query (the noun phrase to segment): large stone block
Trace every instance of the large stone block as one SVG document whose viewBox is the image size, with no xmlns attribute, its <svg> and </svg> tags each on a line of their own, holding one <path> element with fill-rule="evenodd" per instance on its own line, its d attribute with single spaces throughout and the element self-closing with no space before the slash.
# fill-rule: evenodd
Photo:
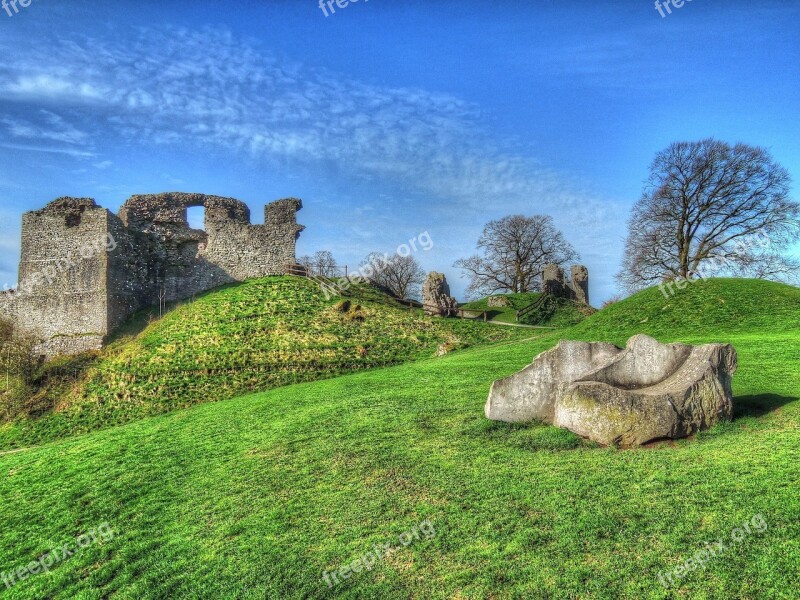
<svg viewBox="0 0 800 600">
<path fill-rule="evenodd" d="M 501 295 L 499 296 L 490 296 L 487 302 L 487 306 L 491 308 L 497 308 L 508 307 L 510 303 L 507 297 Z"/>
<path fill-rule="evenodd" d="M 508 422 L 525 422 L 535 420 L 552 423 L 557 400 L 568 384 L 598 368 L 621 351 L 615 345 L 598 343 L 593 344 L 577 341 L 562 341 L 554 348 L 537 356 L 532 364 L 516 374 L 494 382 L 485 409 L 486 418 Z"/>
<path fill-rule="evenodd" d="M 606 445 L 634 446 L 661 439 L 678 439 L 708 428 L 732 415 L 731 379 L 737 368 L 737 356 L 733 346 L 720 344 L 693 346 L 678 344 L 662 344 L 644 334 L 632 337 L 624 350 L 608 344 L 563 341 L 555 348 L 538 356 L 531 365 L 519 373 L 493 384 L 486 406 L 486 416 L 491 419 L 506 421 L 528 421 L 536 419 L 569 429 L 577 434 Z"/>
<path fill-rule="evenodd" d="M 451 316 L 455 311 L 458 305 L 456 300 L 450 296 L 450 289 L 444 274 L 436 272 L 430 272 L 424 283 L 422 289 L 422 297 L 423 307 L 426 313 L 435 316 Z"/>
</svg>

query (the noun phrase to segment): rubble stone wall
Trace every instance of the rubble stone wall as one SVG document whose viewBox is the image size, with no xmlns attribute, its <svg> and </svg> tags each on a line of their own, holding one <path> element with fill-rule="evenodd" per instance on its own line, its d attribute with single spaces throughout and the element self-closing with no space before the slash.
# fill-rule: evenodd
<svg viewBox="0 0 800 600">
<path fill-rule="evenodd" d="M 265 225 L 252 225 L 248 205 L 234 199 L 199 194 L 171 193 L 132 196 L 116 215 L 85 198 L 59 198 L 38 211 L 26 213 L 23 218 L 19 284 L 15 291 L 0 293 L 0 317 L 12 320 L 18 327 L 43 339 L 42 354 L 48 357 L 102 347 L 104 339 L 135 312 L 149 306 L 185 299 L 224 284 L 283 273 L 287 266 L 295 263 L 295 244 L 303 227 L 297 224 L 296 213 L 303 207 L 300 199 L 282 199 L 265 207 Z M 199 206 L 205 208 L 205 230 L 192 229 L 187 222 L 187 208 Z"/>
</svg>

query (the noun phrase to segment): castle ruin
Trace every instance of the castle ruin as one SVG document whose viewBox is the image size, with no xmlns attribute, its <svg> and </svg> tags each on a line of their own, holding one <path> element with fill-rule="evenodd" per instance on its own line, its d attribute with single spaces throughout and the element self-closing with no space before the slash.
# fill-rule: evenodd
<svg viewBox="0 0 800 600">
<path fill-rule="evenodd" d="M 588 269 L 582 265 L 573 265 L 570 270 L 572 275 L 568 282 L 564 271 L 559 265 L 551 264 L 546 266 L 543 272 L 542 285 L 542 291 L 547 294 L 576 301 L 584 304 L 589 305 L 589 276 Z"/>
<path fill-rule="evenodd" d="M 117 215 L 86 198 L 59 198 L 40 210 L 24 213 L 18 288 L 0 293 L 0 317 L 13 321 L 17 327 L 42 339 L 41 354 L 47 357 L 101 348 L 106 337 L 138 310 L 191 297 L 220 285 L 284 273 L 288 265 L 294 265 L 296 241 L 304 227 L 297 224 L 296 214 L 303 202 L 292 197 L 266 205 L 264 225 L 252 225 L 248 205 L 235 199 L 198 194 L 168 193 L 156 195 L 136 195 L 127 200 Z M 205 207 L 205 231 L 190 228 L 186 215 L 189 207 Z"/>
</svg>

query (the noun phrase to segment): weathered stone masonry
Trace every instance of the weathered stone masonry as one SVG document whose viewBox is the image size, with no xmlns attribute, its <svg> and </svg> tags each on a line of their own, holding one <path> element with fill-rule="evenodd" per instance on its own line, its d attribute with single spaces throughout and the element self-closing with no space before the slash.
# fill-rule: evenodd
<svg viewBox="0 0 800 600">
<path fill-rule="evenodd" d="M 542 280 L 542 288 L 544 293 L 559 297 L 570 299 L 589 305 L 589 273 L 587 268 L 582 265 L 573 265 L 571 268 L 571 277 L 569 281 L 567 279 L 563 269 L 559 265 L 551 264 L 545 267 Z"/>
<path fill-rule="evenodd" d="M 235 199 L 199 194 L 171 193 L 130 197 L 116 215 L 86 198 L 59 198 L 40 210 L 24 214 L 18 291 L 0 294 L 0 315 L 44 340 L 41 353 L 49 357 L 102 347 L 103 340 L 137 310 L 164 302 L 180 300 L 224 284 L 284 273 L 286 266 L 295 263 L 295 245 L 303 226 L 297 224 L 296 213 L 303 207 L 300 199 L 283 199 L 265 206 L 265 225 L 252 225 L 248 206 Z M 187 219 L 188 207 L 205 207 L 205 231 L 190 228 Z"/>
</svg>

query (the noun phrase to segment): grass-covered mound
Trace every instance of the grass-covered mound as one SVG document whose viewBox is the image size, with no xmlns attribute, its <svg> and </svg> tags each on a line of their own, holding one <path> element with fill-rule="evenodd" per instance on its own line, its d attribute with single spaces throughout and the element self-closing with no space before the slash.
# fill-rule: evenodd
<svg viewBox="0 0 800 600">
<path fill-rule="evenodd" d="M 326 298 L 311 280 L 294 277 L 272 277 L 229 286 L 203 295 L 191 303 L 182 304 L 137 334 L 124 335 L 97 355 L 57 361 L 44 370 L 41 396 L 59 396 L 55 410 L 34 420 L 22 419 L 0 428 L 0 447 L 22 446 L 209 401 L 214 401 L 289 384 L 326 378 L 354 371 L 388 366 L 468 347 L 511 339 L 524 333 L 477 322 L 426 317 L 421 310 L 407 310 L 370 286 L 353 287 L 353 298 Z M 78 377 L 69 377 L 79 362 Z"/>
<path fill-rule="evenodd" d="M 688 283 L 683 290 L 675 289 L 674 294 L 665 296 L 658 287 L 650 288 L 604 309 L 587 319 L 572 330 L 575 335 L 619 340 L 636 333 L 646 333 L 657 337 L 661 335 L 689 337 L 716 336 L 731 332 L 747 332 L 757 334 L 772 332 L 787 332 L 800 330 L 800 288 L 764 280 L 716 278 Z"/>
<path fill-rule="evenodd" d="M 709 282 L 727 302 L 695 303 L 713 288 L 690 288 L 679 307 L 696 315 L 659 313 L 669 323 L 648 319 L 661 341 L 729 341 L 740 351 L 740 369 L 734 378 L 735 420 L 689 440 L 626 451 L 594 447 L 568 432 L 542 425 L 510 426 L 485 420 L 483 408 L 492 380 L 515 372 L 562 337 L 583 337 L 620 342 L 642 329 L 631 315 L 655 306 L 647 292 L 617 307 L 619 321 L 598 315 L 572 330 L 557 332 L 523 330 L 533 338 L 328 380 L 275 389 L 261 394 L 196 407 L 0 458 L 0 570 L 6 572 L 38 558 L 42 553 L 108 521 L 116 538 L 89 546 L 47 573 L 24 580 L 5 593 L 8 598 L 562 598 L 794 598 L 800 585 L 800 354 L 800 333 L 792 307 L 799 290 L 755 282 Z M 385 542 L 396 548 L 370 570 L 352 573 L 332 593 L 323 580 L 324 570 L 337 570 Z M 724 554 L 682 577 L 669 592 L 659 583 L 659 573 L 671 571 L 718 539 L 728 547 Z M 403 547 L 397 539 L 428 518 L 437 534 Z M 758 294 L 751 307 L 735 308 L 744 325 L 728 322 L 718 311 L 730 311 L 730 298 Z M 767 527 L 733 542 L 734 531 L 760 514 Z M 701 323 L 717 323 L 720 329 L 698 328 Z"/>
<path fill-rule="evenodd" d="M 589 307 L 566 299 L 548 298 L 552 301 L 546 303 L 533 313 L 526 315 L 519 323 L 527 325 L 533 325 L 557 328 L 569 327 L 578 323 L 595 311 Z M 541 301 L 543 294 L 535 292 L 527 293 L 501 294 L 494 295 L 504 297 L 507 301 L 508 305 L 504 307 L 489 307 L 489 297 L 467 303 L 461 306 L 465 310 L 488 311 L 488 317 L 491 321 L 505 323 L 518 323 L 517 312 Z"/>
<path fill-rule="evenodd" d="M 582 303 L 569 299 L 556 297 L 551 295 L 543 295 L 539 301 L 527 311 L 522 313 L 518 321 L 522 324 L 558 328 L 570 327 L 579 323 L 596 312 L 593 308 Z"/>
</svg>

